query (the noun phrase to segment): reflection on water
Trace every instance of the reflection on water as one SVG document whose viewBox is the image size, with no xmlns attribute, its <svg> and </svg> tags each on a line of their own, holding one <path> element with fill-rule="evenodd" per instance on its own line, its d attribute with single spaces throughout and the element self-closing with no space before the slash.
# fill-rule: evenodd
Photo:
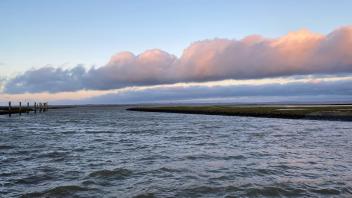
<svg viewBox="0 0 352 198">
<path fill-rule="evenodd" d="M 279 196 L 348 197 L 352 196 L 352 122 L 344 122 L 235 117 L 134 112 L 125 111 L 123 107 L 100 107 L 98 108 L 86 108 L 53 110 L 43 114 L 7 117 L 0 115 L 0 197 L 103 197 L 178 197 L 238 197 Z"/>
</svg>

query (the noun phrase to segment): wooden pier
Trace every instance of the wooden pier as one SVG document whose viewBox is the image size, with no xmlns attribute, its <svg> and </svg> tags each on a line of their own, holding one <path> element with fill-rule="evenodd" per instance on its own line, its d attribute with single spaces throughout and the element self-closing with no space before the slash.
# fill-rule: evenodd
<svg viewBox="0 0 352 198">
<path fill-rule="evenodd" d="M 8 114 L 10 116 L 13 114 L 18 114 L 20 115 L 24 113 L 28 114 L 31 112 L 37 113 L 38 112 L 40 113 L 48 111 L 49 107 L 48 102 L 43 102 L 45 103 L 39 102 L 41 103 L 34 102 L 33 106 L 30 106 L 30 104 L 28 101 L 26 107 L 22 106 L 22 102 L 20 102 L 19 101 L 18 106 L 13 106 L 11 101 L 9 101 L 8 106 L 9 107 L 0 107 L 0 115 L 4 115 Z"/>
</svg>

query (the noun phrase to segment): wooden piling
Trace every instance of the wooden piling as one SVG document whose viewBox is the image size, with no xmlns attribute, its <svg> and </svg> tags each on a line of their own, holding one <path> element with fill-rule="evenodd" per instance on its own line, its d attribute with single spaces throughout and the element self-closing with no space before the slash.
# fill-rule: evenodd
<svg viewBox="0 0 352 198">
<path fill-rule="evenodd" d="M 44 111 L 48 111 L 48 102 L 45 102 L 44 105 Z"/>
<path fill-rule="evenodd" d="M 22 111 L 21 102 L 19 102 L 19 115 L 21 115 Z"/>
<path fill-rule="evenodd" d="M 9 101 L 9 105 L 8 109 L 9 117 L 11 117 L 11 113 L 12 109 L 11 105 L 11 101 Z"/>
<path fill-rule="evenodd" d="M 34 113 L 37 113 L 38 110 L 41 114 L 41 112 L 45 112 L 48 111 L 49 107 L 48 106 L 48 102 L 39 102 L 41 103 L 34 102 L 33 106 L 30 106 L 30 102 L 25 102 L 23 107 L 22 105 L 22 101 L 18 102 L 18 107 L 16 104 L 13 108 L 11 100 L 10 102 L 9 100 L 7 110 L 3 108 L 3 110 L 0 109 L 0 115 L 4 114 L 8 114 L 10 118 L 12 115 L 13 114 L 17 114 L 22 115 L 22 113 L 24 113 L 28 114 L 32 111 L 34 111 Z"/>
</svg>

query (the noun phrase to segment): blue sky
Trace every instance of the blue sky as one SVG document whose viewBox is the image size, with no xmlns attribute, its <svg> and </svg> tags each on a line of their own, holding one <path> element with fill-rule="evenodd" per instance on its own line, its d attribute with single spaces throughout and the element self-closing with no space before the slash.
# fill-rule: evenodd
<svg viewBox="0 0 352 198">
<path fill-rule="evenodd" d="M 32 67 L 39 67 L 49 64 L 57 66 L 74 66 L 81 63 L 87 65 L 101 65 L 106 63 L 113 54 L 122 51 L 130 51 L 134 53 L 140 53 L 147 49 L 158 48 L 179 56 L 185 48 L 195 41 L 206 39 L 219 38 L 239 39 L 249 34 L 260 34 L 266 37 L 276 37 L 301 28 L 308 28 L 314 32 L 327 33 L 338 26 L 350 24 L 352 20 L 351 1 L 315 1 L 234 1 L 180 0 L 176 1 L 166 0 L 132 1 L 94 0 L 33 0 L 29 1 L 15 0 L 1 0 L 0 5 L 0 71 L 2 76 L 13 74 L 14 71 L 19 72 Z"/>
</svg>

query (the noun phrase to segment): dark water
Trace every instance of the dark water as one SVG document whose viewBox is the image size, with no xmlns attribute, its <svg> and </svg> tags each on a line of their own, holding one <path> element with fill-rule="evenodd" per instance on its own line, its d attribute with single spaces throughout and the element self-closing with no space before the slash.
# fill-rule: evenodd
<svg viewBox="0 0 352 198">
<path fill-rule="evenodd" d="M 86 108 L 53 110 L 44 114 L 14 115 L 10 118 L 0 115 L 0 197 L 217 197 L 352 197 L 352 122 L 346 122 L 277 119 L 153 113 L 133 112 L 125 111 L 123 107 L 110 107 L 106 108 Z"/>
</svg>

